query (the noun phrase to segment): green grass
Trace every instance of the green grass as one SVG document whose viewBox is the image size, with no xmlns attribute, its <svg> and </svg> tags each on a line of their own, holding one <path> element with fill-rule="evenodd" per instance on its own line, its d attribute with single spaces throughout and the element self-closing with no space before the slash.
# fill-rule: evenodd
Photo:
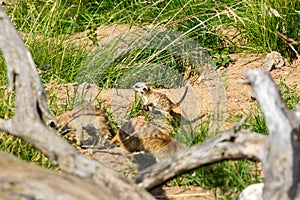
<svg viewBox="0 0 300 200">
<path fill-rule="evenodd" d="M 35 163 L 47 168 L 51 168 L 53 169 L 51 162 L 45 155 L 38 151 L 31 145 L 21 139 L 16 137 L 0 131 L 0 149 L 6 152 L 12 153 L 13 154 L 19 158 Z M 7 89 L 1 86 L 0 91 L 0 116 L 5 119 L 8 119 L 12 117 L 14 113 L 15 109 L 14 101 L 15 97 L 15 96 L 14 92 L 10 94 L 7 94 Z"/>
<path fill-rule="evenodd" d="M 39 165 L 46 168 L 54 169 L 56 168 L 52 165 L 50 160 L 42 153 L 38 151 L 31 145 L 21 139 L 7 134 L 2 132 L 0 132 L 0 149 L 3 151 L 13 154 L 19 158 Z"/>
<path fill-rule="evenodd" d="M 299 105 L 300 103 L 300 94 L 297 83 L 294 82 L 292 85 L 287 85 L 283 79 L 282 78 L 279 80 L 279 84 L 278 86 L 281 92 L 283 100 L 285 101 L 288 108 L 290 109 L 294 109 L 297 104 Z"/>
<path fill-rule="evenodd" d="M 187 55 L 198 56 L 193 50 L 200 46 L 207 48 L 210 55 L 215 58 L 211 64 L 225 66 L 230 60 L 229 53 L 242 51 L 259 52 L 275 50 L 281 52 L 286 58 L 293 59 L 300 47 L 293 46 L 294 50 L 281 39 L 278 32 L 300 42 L 299 34 L 300 2 L 296 0 L 286 1 L 279 0 L 253 1 L 248 0 L 238 1 L 223 0 L 219 1 L 209 0 L 205 1 L 185 0 L 155 1 L 89 1 L 85 0 L 65 1 L 22 0 L 12 6 L 4 6 L 16 27 L 23 37 L 27 47 L 31 52 L 37 67 L 40 71 L 42 83 L 68 83 L 76 81 L 85 81 L 94 82 L 103 87 L 110 87 L 127 88 L 137 81 L 146 80 L 156 87 L 172 88 L 184 85 L 186 79 L 195 80 L 199 77 L 203 69 L 203 64 L 200 59 L 196 62 Z M 256 170 L 249 173 L 250 169 L 256 169 L 257 164 L 249 161 L 229 161 L 201 168 L 173 180 L 174 185 L 197 185 L 208 188 L 220 188 L 225 192 L 229 190 L 239 191 L 249 184 L 260 181 Z M 102 46 L 94 51 L 85 44 L 79 44 L 70 37 L 74 34 L 83 31 L 87 31 L 86 35 L 93 44 L 93 48 L 97 46 L 96 30 L 99 25 L 123 24 L 142 27 L 146 26 L 163 27 L 168 28 L 161 34 L 153 34 L 136 41 L 128 39 L 116 38 L 109 44 Z M 5 151 L 10 152 L 25 160 L 40 164 L 45 167 L 52 167 L 50 161 L 42 154 L 20 139 L 1 133 L 0 148 Z M 210 137 L 207 135 L 209 120 L 195 130 L 191 131 L 174 129 L 173 135 L 187 144 L 197 144 Z M 13 116 L 14 110 L 14 94 L 8 95 L 5 89 L 0 88 L 0 116 L 7 119 Z M 266 134 L 267 130 L 262 112 L 258 109 L 251 112 L 248 121 L 244 126 L 260 133 Z M 283 97 L 289 108 L 294 108 L 295 104 L 299 102 L 299 92 L 296 85 L 288 86 L 282 81 L 279 86 L 283 93 Z M 58 100 L 53 95 L 50 105 L 52 112 L 57 116 L 74 105 L 71 98 L 63 109 L 56 105 Z M 7 84 L 5 64 L 1 56 L 0 61 L 0 86 Z M 139 114 L 140 102 L 136 101 L 131 111 L 131 118 Z M 114 57 L 116 51 L 129 44 L 128 50 Z M 186 56 L 182 54 L 181 49 L 190 50 Z M 232 36 L 225 31 L 233 31 L 238 32 Z M 156 77 L 168 77 L 163 79 Z"/>
<path fill-rule="evenodd" d="M 243 8 L 241 11 L 244 15 L 243 19 L 245 24 L 244 28 L 242 27 L 244 34 L 246 34 L 249 40 L 249 44 L 252 44 L 252 47 L 256 47 L 258 46 L 263 50 L 267 50 L 269 51 L 274 50 L 278 51 L 290 59 L 295 58 L 296 54 L 290 46 L 286 45 L 285 41 L 281 39 L 278 33 L 282 34 L 297 41 L 300 39 L 299 31 L 300 26 L 298 22 L 300 17 L 300 13 L 298 11 L 300 7 L 300 2 L 296 0 L 286 1 L 274 0 L 258 1 L 254 1 L 246 0 Z M 295 50 L 299 52 L 299 47 L 294 46 Z"/>
<path fill-rule="evenodd" d="M 200 186 L 207 189 L 215 190 L 219 188 L 222 195 L 230 197 L 231 199 L 238 196 L 239 192 L 243 190 L 246 187 L 251 184 L 257 183 L 262 181 L 261 177 L 259 176 L 260 170 L 257 163 L 249 161 L 226 161 L 219 163 L 199 168 L 174 179 L 170 182 L 174 185 L 179 186 Z M 216 192 L 215 197 L 219 197 Z"/>
<path fill-rule="evenodd" d="M 61 3 L 64 1 L 43 2 L 45 1 L 31 1 L 25 0 L 20 2 L 13 6 L 5 6 L 4 8 L 8 13 L 14 24 L 24 40 L 25 44 L 32 54 L 34 60 L 37 67 L 41 72 L 41 78 L 43 83 L 47 83 L 54 79 L 58 80 L 58 82 L 70 82 L 74 81 L 81 62 L 87 56 L 88 51 L 84 46 L 76 45 L 67 33 L 74 33 L 76 29 L 76 23 L 71 20 L 71 16 L 68 15 L 68 9 L 66 3 Z M 69 16 L 70 19 L 65 18 Z"/>
<path fill-rule="evenodd" d="M 189 0 L 155 1 L 149 3 L 142 1 L 103 1 L 99 2 L 93 1 L 59 1 L 24 0 L 13 6 L 4 6 L 19 31 L 26 36 L 26 44 L 31 51 L 38 68 L 43 71 L 42 78 L 46 83 L 52 78 L 56 78 L 63 82 L 70 82 L 75 80 L 82 63 L 87 64 L 89 69 L 93 69 L 90 63 L 83 62 L 91 50 L 73 45 L 65 40 L 72 34 L 87 30 L 87 35 L 94 44 L 98 42 L 95 33 L 97 27 L 103 24 L 127 24 L 131 26 L 163 26 L 174 32 L 177 31 L 199 45 L 206 47 L 213 56 L 218 52 L 231 52 L 246 49 L 258 52 L 275 50 L 279 51 L 289 58 L 295 58 L 295 52 L 278 36 L 277 31 L 295 40 L 299 40 L 299 26 L 297 22 L 299 18 L 299 2 L 295 0 L 287 2 L 277 1 L 233 1 L 223 0 L 218 2 L 211 0 L 200 2 Z M 120 77 L 124 78 L 127 73 L 137 69 L 141 72 L 148 69 L 161 64 L 170 69 L 177 69 L 179 75 L 184 76 L 187 69 L 191 68 L 192 73 L 187 76 L 199 76 L 201 66 L 195 66 L 187 61 L 186 57 L 179 56 L 168 50 L 162 50 L 149 46 L 145 48 L 134 48 L 120 56 L 99 67 L 95 76 L 100 74 L 96 81 L 94 76 L 88 77 L 102 86 L 114 87 L 119 84 Z M 99 50 L 102 54 L 97 57 L 99 62 L 108 61 L 103 58 L 111 57 L 115 49 L 111 48 Z M 240 38 L 239 42 L 235 44 L 225 31 L 235 30 L 240 34 L 233 37 Z M 217 58 L 213 60 L 213 64 L 225 65 L 230 58 L 221 53 L 223 59 Z M 159 75 L 163 76 L 165 72 L 158 71 Z M 275 9 L 281 17 L 274 15 Z M 293 46 L 296 51 L 299 47 Z M 170 83 L 171 87 L 177 86 Z M 177 38 L 172 38 L 171 42 Z M 160 46 L 165 47 L 165 43 Z"/>
</svg>

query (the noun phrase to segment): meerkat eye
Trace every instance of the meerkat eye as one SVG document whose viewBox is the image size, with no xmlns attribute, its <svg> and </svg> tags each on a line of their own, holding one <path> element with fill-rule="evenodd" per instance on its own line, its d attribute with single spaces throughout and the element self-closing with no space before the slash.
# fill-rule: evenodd
<svg viewBox="0 0 300 200">
<path fill-rule="evenodd" d="M 148 89 L 144 87 L 142 90 L 142 92 L 147 92 Z"/>
<path fill-rule="evenodd" d="M 56 128 L 57 125 L 55 121 L 51 120 L 48 124 L 49 127 L 52 128 Z"/>
</svg>

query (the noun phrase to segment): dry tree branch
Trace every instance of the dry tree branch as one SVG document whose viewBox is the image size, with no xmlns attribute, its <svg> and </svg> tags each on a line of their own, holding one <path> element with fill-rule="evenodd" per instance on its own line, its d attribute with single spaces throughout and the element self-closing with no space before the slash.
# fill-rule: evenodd
<svg viewBox="0 0 300 200">
<path fill-rule="evenodd" d="M 299 152 L 300 148 L 300 110 L 289 110 L 282 98 L 280 92 L 276 86 L 269 72 L 262 70 L 250 70 L 245 73 L 246 78 L 248 79 L 264 114 L 269 132 L 267 155 L 266 159 L 263 163 L 265 177 L 263 197 L 265 199 L 299 199 L 300 195 L 298 191 L 300 178 L 300 156 Z"/>
<path fill-rule="evenodd" d="M 52 119 L 47 106 L 45 93 L 30 53 L 25 47 L 23 42 L 2 7 L 0 5 L 0 48 L 5 59 L 7 67 L 10 92 L 14 87 L 16 91 L 16 112 L 12 119 L 6 121 L 2 119 L 0 121 L 0 129 L 23 139 L 31 144 L 40 150 L 49 157 L 53 164 L 57 164 L 65 173 L 75 175 L 84 178 L 90 179 L 100 188 L 106 188 L 105 191 L 119 199 L 153 199 L 153 197 L 144 190 L 138 187 L 131 181 L 127 179 L 113 170 L 96 161 L 90 159 L 80 154 L 70 145 L 45 125 L 45 121 Z"/>
<path fill-rule="evenodd" d="M 267 136 L 253 133 L 243 130 L 238 133 L 233 129 L 231 129 L 226 132 L 201 144 L 195 145 L 178 153 L 172 157 L 165 159 L 161 162 L 147 168 L 134 177 L 135 182 L 141 187 L 143 187 L 149 190 L 161 184 L 174 177 L 194 169 L 210 164 L 216 163 L 222 161 L 236 159 L 264 160 L 266 155 L 264 149 L 267 140 Z"/>
<path fill-rule="evenodd" d="M 102 199 L 118 199 L 118 197 L 106 188 L 101 188 L 92 181 L 88 179 L 83 179 L 79 177 L 67 174 L 63 174 L 42 168 L 25 162 L 7 153 L 0 152 L 0 170 L 1 168 L 0 178 L 1 182 L 0 187 L 0 195 L 1 199 L 84 199 L 95 200 L 99 199 L 99 193 Z"/>
</svg>

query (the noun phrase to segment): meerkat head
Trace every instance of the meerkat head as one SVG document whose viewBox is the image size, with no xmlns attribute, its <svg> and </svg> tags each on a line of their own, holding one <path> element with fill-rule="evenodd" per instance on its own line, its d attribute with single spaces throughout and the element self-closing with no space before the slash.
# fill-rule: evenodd
<svg viewBox="0 0 300 200">
<path fill-rule="evenodd" d="M 150 92 L 150 87 L 144 82 L 138 82 L 132 86 L 132 89 L 139 93 L 143 94 L 148 92 L 149 90 Z"/>
</svg>

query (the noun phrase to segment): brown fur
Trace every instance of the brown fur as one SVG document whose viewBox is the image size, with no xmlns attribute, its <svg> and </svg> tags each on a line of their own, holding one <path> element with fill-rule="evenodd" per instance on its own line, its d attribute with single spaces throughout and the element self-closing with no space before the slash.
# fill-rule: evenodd
<svg viewBox="0 0 300 200">
<path fill-rule="evenodd" d="M 83 139 L 83 132 L 84 130 L 90 135 L 96 136 L 94 132 L 100 132 L 105 135 L 110 137 L 114 137 L 115 133 L 111 126 L 108 118 L 105 112 L 101 109 L 94 106 L 86 105 L 81 106 L 77 106 L 72 109 L 67 111 L 57 118 L 56 128 L 60 134 L 76 134 L 77 145 L 82 145 Z"/>
<path fill-rule="evenodd" d="M 118 132 L 117 136 L 111 142 L 115 142 L 118 140 L 122 148 L 129 152 L 134 152 L 143 151 L 153 153 L 156 157 L 158 159 L 174 154 L 176 152 L 185 148 L 185 146 L 177 141 L 166 132 L 157 127 L 158 126 L 153 125 L 141 118 L 134 118 L 125 123 Z"/>
<path fill-rule="evenodd" d="M 149 90 L 143 97 L 143 102 L 145 102 L 145 104 L 149 106 L 153 106 L 158 107 L 158 108 L 163 110 L 168 113 L 179 106 L 181 102 L 177 103 L 173 103 L 165 94 L 159 92 L 155 92 L 151 90 Z"/>
</svg>

